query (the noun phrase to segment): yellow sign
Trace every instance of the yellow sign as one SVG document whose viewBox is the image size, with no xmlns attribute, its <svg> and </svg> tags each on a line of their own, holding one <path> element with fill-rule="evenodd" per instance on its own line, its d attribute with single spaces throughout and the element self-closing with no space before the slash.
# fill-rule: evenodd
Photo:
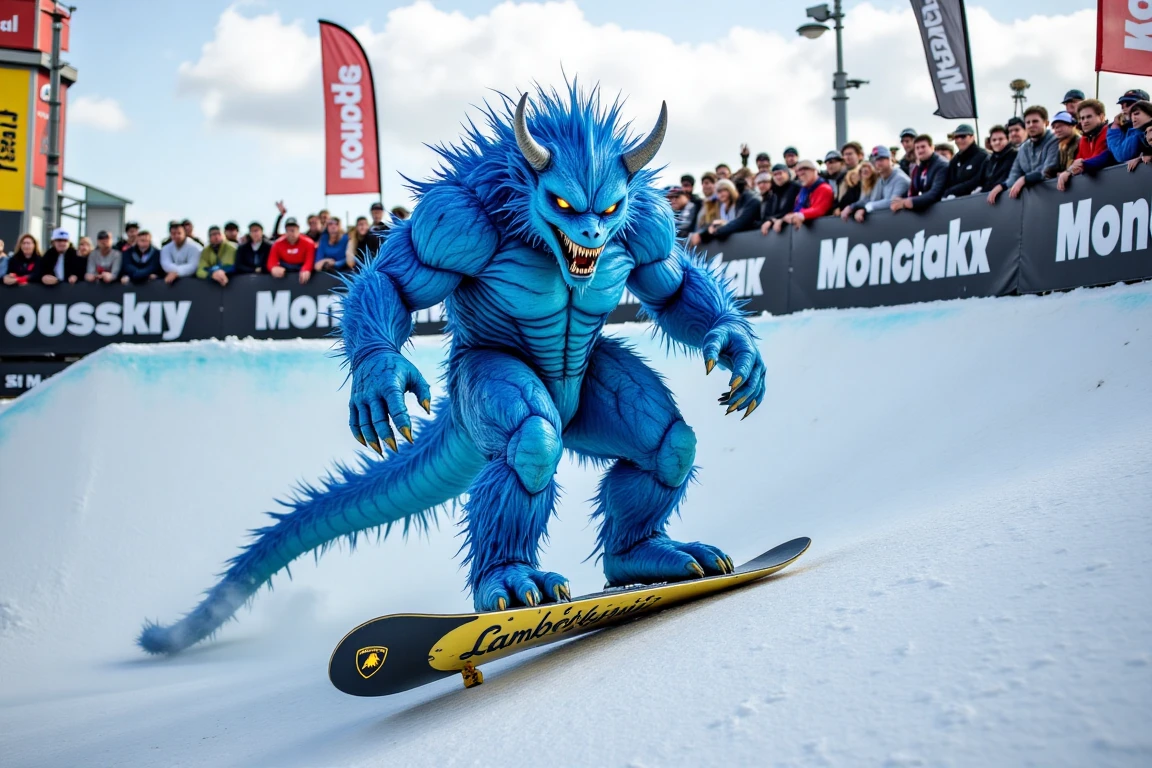
<svg viewBox="0 0 1152 768">
<path fill-rule="evenodd" d="M 27 174 L 28 170 L 31 117 L 29 113 L 29 79 L 32 72 L 22 69 L 0 68 L 0 210 L 24 211 Z"/>
</svg>

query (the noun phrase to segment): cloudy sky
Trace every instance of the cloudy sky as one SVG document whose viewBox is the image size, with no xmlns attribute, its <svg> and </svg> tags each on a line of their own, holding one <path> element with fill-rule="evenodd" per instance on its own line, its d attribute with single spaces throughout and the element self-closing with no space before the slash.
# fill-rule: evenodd
<svg viewBox="0 0 1152 768">
<path fill-rule="evenodd" d="M 737 160 L 740 142 L 778 157 L 788 143 L 814 158 L 833 146 L 834 132 L 830 82 L 835 60 L 834 37 L 806 40 L 794 33 L 812 0 L 726 0 L 722 3 L 649 0 L 569 0 L 562 2 L 299 0 L 77 0 L 68 60 L 79 70 L 79 81 L 71 91 L 65 174 L 131 199 L 130 215 L 156 230 L 172 218 L 189 216 L 202 232 L 210 223 L 259 219 L 270 225 L 279 198 L 298 216 L 328 206 L 336 215 L 366 211 L 370 197 L 323 195 L 322 106 L 317 18 L 323 16 L 353 29 L 372 58 L 379 106 L 386 204 L 409 203 L 399 173 L 423 178 L 435 159 L 423 144 L 454 140 L 462 120 L 494 89 L 513 93 L 532 84 L 562 85 L 564 71 L 628 96 L 626 111 L 644 131 L 654 121 L 662 98 L 670 105 L 670 132 L 658 160 L 668 166 L 668 178 Z M 1030 100 L 1053 108 L 1068 88 L 1094 89 L 1095 3 L 1090 0 L 969 0 L 968 14 L 982 130 L 1013 113 L 1008 81 L 1021 76 L 1031 82 Z M 908 0 L 846 2 L 845 54 L 848 76 L 871 81 L 849 101 L 849 135 L 867 146 L 888 143 L 907 125 L 943 138 L 956 123 L 937 118 L 922 48 Z M 1127 87 L 1152 88 L 1149 79 L 1103 74 L 1100 95 L 1110 106 Z"/>
</svg>

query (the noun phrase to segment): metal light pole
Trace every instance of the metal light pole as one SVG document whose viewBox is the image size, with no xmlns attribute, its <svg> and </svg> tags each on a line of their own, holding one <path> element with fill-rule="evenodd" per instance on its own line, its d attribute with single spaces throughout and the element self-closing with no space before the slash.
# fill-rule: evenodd
<svg viewBox="0 0 1152 768">
<path fill-rule="evenodd" d="M 849 80 L 844 69 L 842 36 L 844 15 L 841 0 L 834 0 L 832 9 L 826 4 L 806 8 L 806 15 L 817 23 L 806 23 L 797 29 L 798 34 L 809 39 L 816 39 L 829 29 L 823 22 L 834 21 L 836 40 L 837 68 L 833 79 L 835 111 L 836 142 L 838 149 L 848 142 L 847 119 L 847 89 L 859 87 L 869 81 L 863 80 Z"/>
<path fill-rule="evenodd" d="M 52 15 L 52 49 L 50 63 L 50 80 L 49 113 L 46 160 L 46 182 L 44 194 L 44 228 L 41 242 L 47 244 L 50 240 L 52 231 L 58 224 L 59 182 L 59 172 L 60 150 L 59 144 L 60 100 L 60 88 L 61 72 L 63 65 L 60 59 L 61 49 L 61 37 L 65 13 L 59 3 L 54 3 Z M 68 6 L 66 10 L 69 16 L 75 11 L 75 7 Z"/>
</svg>

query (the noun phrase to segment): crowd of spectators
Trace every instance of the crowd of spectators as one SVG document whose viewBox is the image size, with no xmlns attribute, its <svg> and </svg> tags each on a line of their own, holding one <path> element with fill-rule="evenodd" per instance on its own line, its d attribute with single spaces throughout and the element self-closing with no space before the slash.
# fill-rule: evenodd
<svg viewBox="0 0 1152 768">
<path fill-rule="evenodd" d="M 734 233 L 758 229 L 765 237 L 828 215 L 863 223 L 871 212 L 886 209 L 893 212 L 925 210 L 940 201 L 981 193 L 994 206 L 1003 193 L 1018 199 L 1028 187 L 1052 178 L 1061 192 L 1068 189 L 1077 175 L 1092 175 L 1104 168 L 1124 163 L 1131 172 L 1140 164 L 1152 162 L 1152 104 L 1146 91 L 1132 88 L 1119 98 L 1117 115 L 1109 122 L 1104 104 L 1075 89 L 1065 94 L 1061 109 L 1051 116 L 1044 106 L 1032 105 L 1002 125 L 992 126 L 982 143 L 971 125 L 964 123 L 947 135 L 951 143 L 936 143 L 931 136 L 906 127 L 899 135 L 900 146 L 875 146 L 868 153 L 854 140 L 814 161 L 802 159 L 794 147 L 784 148 L 782 163 L 774 164 L 766 151 L 755 156 L 755 168 L 749 167 L 750 150 L 746 144 L 740 148 L 741 165 L 735 172 L 724 162 L 700 176 L 700 194 L 696 193 L 697 178 L 685 173 L 679 186 L 669 187 L 666 193 L 676 217 L 678 234 L 696 246 Z"/>
<path fill-rule="evenodd" d="M 7 287 L 35 283 L 49 285 L 79 282 L 137 284 L 159 279 L 171 284 L 184 277 L 211 280 L 225 287 L 233 275 L 265 273 L 279 279 L 294 274 L 302 285 L 308 282 L 314 272 L 352 270 L 365 250 L 374 251 L 394 221 L 407 218 L 408 210 L 397 205 L 388 215 L 380 202 L 372 204 L 369 216 L 361 216 L 348 229 L 325 209 L 306 218 L 306 231 L 281 202 L 275 203 L 279 212 L 269 237 L 259 221 L 252 221 L 243 235 L 235 221 L 207 228 L 207 243 L 196 235 L 193 223 L 187 219 L 169 222 L 167 236 L 156 245 L 152 233 L 133 222 L 127 223 L 124 233 L 116 242 L 108 231 L 98 231 L 95 242 L 85 235 L 73 245 L 69 231 L 58 227 L 52 232 L 50 246 L 42 253 L 35 235 L 22 234 L 9 255 L 0 240 L 0 279 Z"/>
<path fill-rule="evenodd" d="M 1060 110 L 1050 117 L 1046 107 L 1035 105 L 988 131 L 982 145 L 971 124 L 961 124 L 947 136 L 952 143 L 936 143 L 931 136 L 908 127 L 899 134 L 899 146 L 875 146 L 868 153 L 854 140 L 816 160 L 802 159 L 794 147 L 784 148 L 782 163 L 773 164 L 766 151 L 755 156 L 755 169 L 749 166 L 750 148 L 743 144 L 737 171 L 724 162 L 700 176 L 700 195 L 693 175 L 682 175 L 680 185 L 666 190 L 680 236 L 694 246 L 757 228 L 765 237 L 828 215 L 863 223 L 873 211 L 922 211 L 943 200 L 981 193 L 994 206 L 1005 191 L 1015 200 L 1030 186 L 1055 178 L 1058 190 L 1067 190 L 1075 178 L 1121 163 L 1133 172 L 1139 164 L 1152 162 L 1152 105 L 1146 92 L 1134 88 L 1120 96 L 1117 115 L 1109 122 L 1104 104 L 1075 89 L 1066 93 Z M 158 248 L 149 232 L 130 222 L 115 244 L 109 231 L 98 232 L 95 243 L 82 236 L 74 247 L 68 231 L 57 227 L 44 254 L 33 234 L 22 234 L 9 255 L 0 240 L 0 275 L 4 285 L 98 282 L 142 283 L 159 278 L 168 283 L 190 276 L 227 285 L 232 274 L 266 273 L 277 279 L 293 274 L 304 285 L 314 272 L 352 270 L 365 247 L 374 252 L 391 223 L 381 202 L 347 228 L 326 210 L 306 217 L 307 230 L 277 202 L 279 214 L 269 237 L 259 221 L 253 221 L 244 236 L 235 222 L 209 227 L 207 244 L 196 235 L 191 221 L 173 221 Z M 404 207 L 392 208 L 391 218 L 408 218 Z"/>
</svg>

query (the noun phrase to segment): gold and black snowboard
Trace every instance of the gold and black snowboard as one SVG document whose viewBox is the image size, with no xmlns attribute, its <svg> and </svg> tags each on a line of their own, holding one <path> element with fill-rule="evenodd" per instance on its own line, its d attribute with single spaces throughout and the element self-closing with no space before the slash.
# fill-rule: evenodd
<svg viewBox="0 0 1152 768">
<path fill-rule="evenodd" d="M 467 686 L 483 680 L 474 667 L 528 649 L 650 615 L 659 610 L 741 586 L 779 571 L 801 557 L 812 541 L 804 537 L 789 541 L 736 568 L 733 573 L 673 583 L 616 589 L 575 598 L 571 601 L 483 613 L 446 615 L 396 614 L 373 619 L 352 630 L 338 645 L 330 658 L 329 675 L 335 688 L 355 696 L 382 696 L 404 691 L 463 672 Z"/>
</svg>

